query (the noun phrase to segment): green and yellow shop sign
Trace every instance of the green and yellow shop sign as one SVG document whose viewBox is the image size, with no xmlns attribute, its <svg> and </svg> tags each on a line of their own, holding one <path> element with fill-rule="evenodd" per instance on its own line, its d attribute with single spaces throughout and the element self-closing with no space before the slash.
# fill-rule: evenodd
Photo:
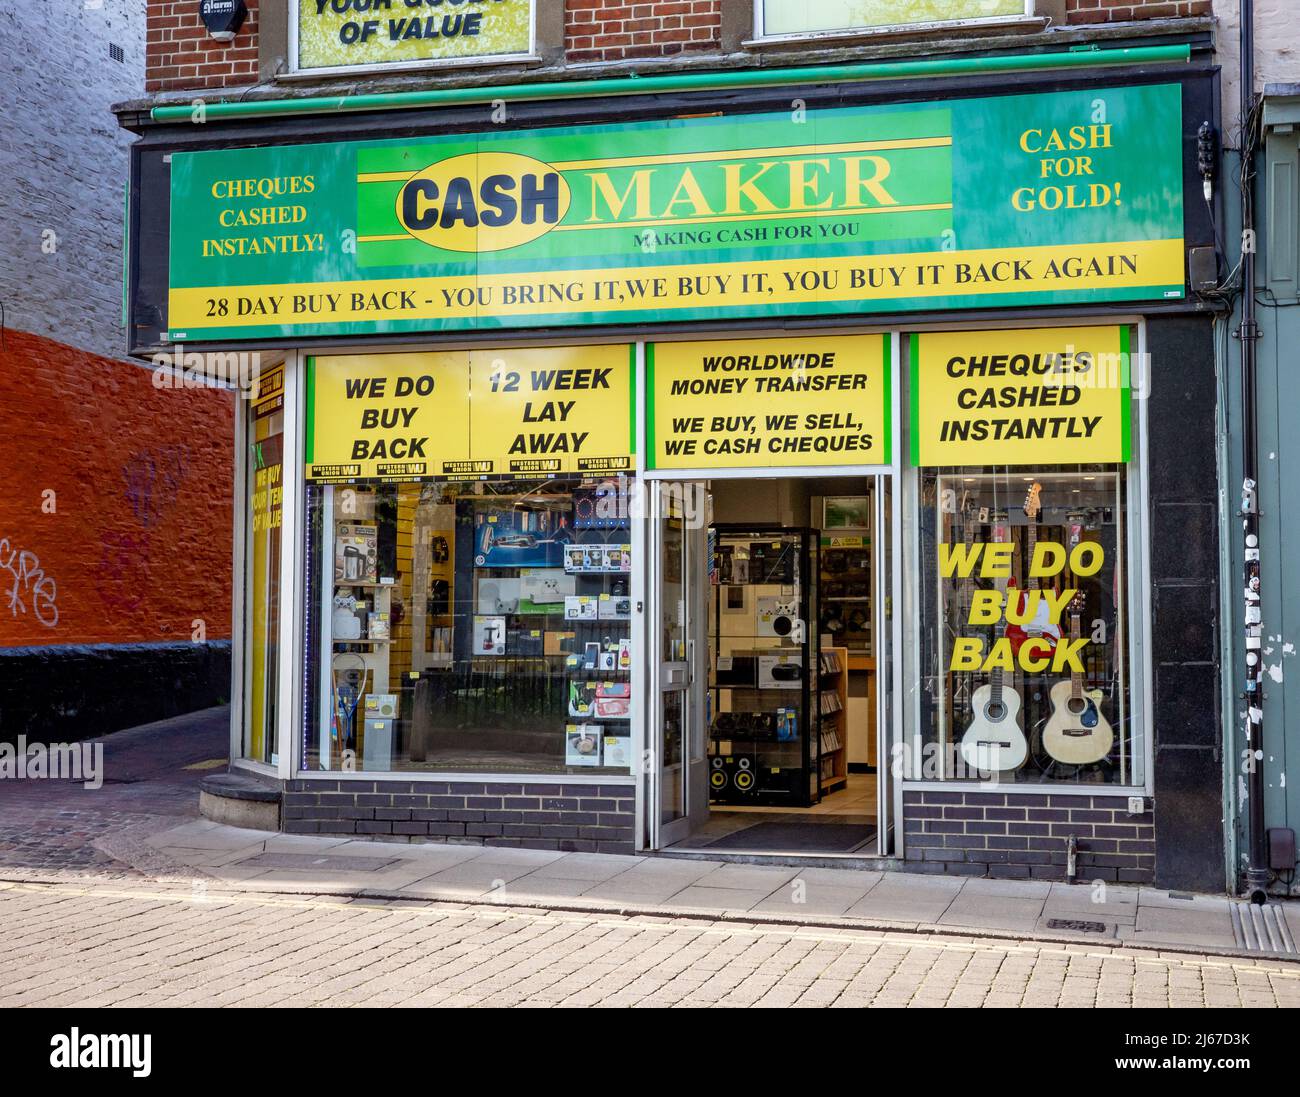
<svg viewBox="0 0 1300 1097">
<path fill-rule="evenodd" d="M 890 335 L 868 335 L 660 343 L 647 347 L 648 426 L 647 467 L 651 469 L 694 470 L 733 468 L 803 468 L 845 465 L 882 465 L 890 463 Z"/>
<path fill-rule="evenodd" d="M 516 348 L 511 350 L 318 357 L 308 360 L 306 474 L 309 480 L 338 482 L 356 479 L 406 480 L 424 477 L 533 476 L 626 471 L 633 467 L 635 349 L 620 345 L 558 348 Z"/>
<path fill-rule="evenodd" d="M 1184 287 L 1180 87 L 1163 85 L 925 103 L 450 135 L 423 139 L 252 148 L 174 154 L 171 166 L 169 336 L 173 341 L 385 333 L 851 313 L 1182 297 Z"/>
<path fill-rule="evenodd" d="M 530 54 L 532 47 L 532 0 L 298 0 L 296 32 L 299 70 Z"/>
<path fill-rule="evenodd" d="M 1129 329 L 1121 325 L 1025 330 L 997 330 L 915 334 L 911 341 L 911 447 L 913 464 L 923 466 L 1037 465 L 1127 462 L 1130 455 L 1130 413 Z"/>
</svg>

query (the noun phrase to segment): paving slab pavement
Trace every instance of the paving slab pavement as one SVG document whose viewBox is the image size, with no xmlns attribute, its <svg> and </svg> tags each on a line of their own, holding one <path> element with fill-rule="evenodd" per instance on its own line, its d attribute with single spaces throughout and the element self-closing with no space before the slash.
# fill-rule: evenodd
<svg viewBox="0 0 1300 1097">
<path fill-rule="evenodd" d="M 935 934 L 973 933 L 982 939 L 1000 936 L 1092 944 L 1100 948 L 1139 947 L 1244 954 L 1230 915 L 1232 900 L 1149 888 L 942 877 L 895 871 L 748 864 L 661 855 L 607 855 L 433 843 L 401 843 L 264 833 L 192 819 L 150 835 L 145 842 L 213 889 L 304 894 L 354 895 L 370 902 L 489 902 L 499 905 L 582 911 L 634 911 L 646 916 L 707 918 L 887 928 Z M 1287 908 L 1284 917 L 1300 926 L 1296 911 Z"/>
</svg>

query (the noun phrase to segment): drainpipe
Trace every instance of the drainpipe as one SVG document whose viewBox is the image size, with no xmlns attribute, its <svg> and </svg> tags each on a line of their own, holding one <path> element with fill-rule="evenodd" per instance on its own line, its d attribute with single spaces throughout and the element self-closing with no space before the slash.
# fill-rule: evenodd
<svg viewBox="0 0 1300 1097">
<path fill-rule="evenodd" d="M 1241 195 L 1243 242 L 1242 271 L 1242 318 L 1238 333 L 1241 355 L 1242 443 L 1242 509 L 1244 544 L 1244 627 L 1246 731 L 1246 762 L 1248 841 L 1248 863 L 1244 888 L 1252 903 L 1264 904 L 1270 879 L 1266 847 L 1263 766 L 1263 697 L 1261 687 L 1262 602 L 1260 589 L 1256 343 L 1260 336 L 1256 316 L 1256 258 L 1253 192 L 1255 140 L 1254 113 L 1253 0 L 1241 0 L 1240 57 L 1240 88 L 1242 181 Z"/>
</svg>

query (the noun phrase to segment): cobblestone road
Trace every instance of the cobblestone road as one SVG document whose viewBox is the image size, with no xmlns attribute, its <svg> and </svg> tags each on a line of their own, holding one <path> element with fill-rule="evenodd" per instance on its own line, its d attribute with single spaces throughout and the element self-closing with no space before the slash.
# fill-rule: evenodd
<svg viewBox="0 0 1300 1097">
<path fill-rule="evenodd" d="M 631 917 L 417 903 L 345 902 L 249 895 L 211 896 L 104 880 L 84 885 L 0 884 L 0 1005 L 265 1005 L 622 1006 L 637 1005 L 820 1006 L 1300 1006 L 1300 967 L 1277 962 L 873 932 L 766 926 L 675 918 Z"/>
</svg>

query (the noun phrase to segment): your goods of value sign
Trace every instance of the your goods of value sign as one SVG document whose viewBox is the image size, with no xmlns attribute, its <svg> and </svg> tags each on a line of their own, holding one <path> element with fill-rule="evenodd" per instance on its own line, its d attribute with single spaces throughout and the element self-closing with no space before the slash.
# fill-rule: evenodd
<svg viewBox="0 0 1300 1097">
<path fill-rule="evenodd" d="M 428 476 L 464 477 L 613 472 L 632 468 L 634 372 L 631 347 L 624 345 L 563 348 L 516 348 L 500 351 L 330 356 L 309 360 L 306 471 L 310 480 L 339 482 L 355 479 L 407 480 Z"/>
<path fill-rule="evenodd" d="M 483 56 L 528 54 L 532 45 L 532 0 L 297 0 L 298 69 L 401 63 Z"/>
<path fill-rule="evenodd" d="M 169 338 L 195 340 L 505 328 L 554 324 L 613 323 L 1182 297 L 1184 288 L 1180 88 L 1160 85 L 952 101 L 437 136 L 424 139 L 251 148 L 174 154 L 171 167 Z"/>
</svg>

